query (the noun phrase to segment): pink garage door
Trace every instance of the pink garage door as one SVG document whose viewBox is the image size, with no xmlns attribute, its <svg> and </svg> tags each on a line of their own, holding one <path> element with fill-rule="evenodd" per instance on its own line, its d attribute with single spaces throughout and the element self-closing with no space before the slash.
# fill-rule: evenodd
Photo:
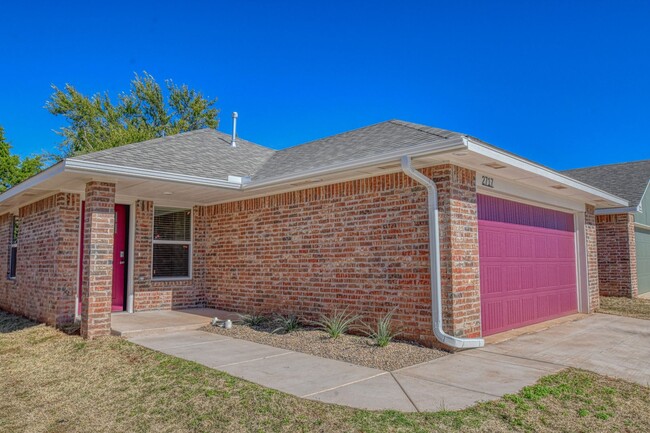
<svg viewBox="0 0 650 433">
<path fill-rule="evenodd" d="M 576 266 L 573 215 L 565 213 L 479 194 L 478 202 L 480 275 L 482 329 L 485 336 L 577 312 Z"/>
</svg>

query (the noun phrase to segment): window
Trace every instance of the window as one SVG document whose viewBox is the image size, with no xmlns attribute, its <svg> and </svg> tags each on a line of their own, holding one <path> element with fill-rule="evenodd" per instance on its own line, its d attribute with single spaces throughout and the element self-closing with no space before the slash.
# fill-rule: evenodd
<svg viewBox="0 0 650 433">
<path fill-rule="evenodd" d="M 161 207 L 156 207 L 154 211 L 153 263 L 152 278 L 159 279 L 189 278 L 191 267 L 192 234 L 191 225 L 191 210 Z"/>
<path fill-rule="evenodd" d="M 13 279 L 16 277 L 17 253 L 18 241 L 19 223 L 18 218 L 14 216 L 12 219 L 11 232 L 11 238 L 9 250 L 9 259 L 8 278 Z"/>
</svg>

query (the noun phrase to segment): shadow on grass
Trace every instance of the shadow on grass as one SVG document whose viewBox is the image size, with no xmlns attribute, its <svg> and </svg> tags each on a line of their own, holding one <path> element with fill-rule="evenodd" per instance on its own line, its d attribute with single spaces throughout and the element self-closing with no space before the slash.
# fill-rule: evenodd
<svg viewBox="0 0 650 433">
<path fill-rule="evenodd" d="M 40 325 L 39 324 L 26 318 L 8 313 L 0 310 L 0 334 L 5 334 L 19 331 L 25 329 L 33 327 Z"/>
</svg>

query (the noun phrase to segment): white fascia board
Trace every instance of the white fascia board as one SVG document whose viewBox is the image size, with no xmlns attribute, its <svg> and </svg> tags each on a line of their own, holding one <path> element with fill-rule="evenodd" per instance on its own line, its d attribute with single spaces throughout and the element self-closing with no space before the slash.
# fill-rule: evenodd
<svg viewBox="0 0 650 433">
<path fill-rule="evenodd" d="M 475 141 L 468 137 L 463 137 L 467 144 L 468 150 L 504 163 L 514 167 L 519 168 L 537 175 L 545 177 L 553 181 L 587 193 L 620 205 L 624 207 L 629 205 L 628 201 L 614 195 L 580 182 L 567 176 L 550 169 L 526 160 L 525 159 L 489 146 L 484 145 Z"/>
<path fill-rule="evenodd" d="M 95 174 L 119 176 L 124 176 L 132 178 L 136 178 L 158 180 L 204 186 L 210 186 L 233 189 L 241 189 L 241 184 L 221 180 L 189 175 L 180 174 L 146 169 L 108 164 L 88 161 L 70 159 L 64 161 L 65 165 L 65 171 L 73 173 Z"/>
<path fill-rule="evenodd" d="M 451 137 L 453 138 L 437 140 L 424 144 L 405 149 L 403 148 L 377 156 L 349 161 L 344 163 L 336 164 L 321 168 L 304 171 L 286 176 L 280 176 L 260 182 L 253 181 L 243 186 L 243 190 L 249 190 L 281 184 L 321 175 L 325 175 L 341 171 L 357 169 L 390 162 L 399 162 L 402 156 L 407 154 L 414 158 L 420 156 L 426 156 L 466 149 L 466 145 L 462 137 Z M 444 144 L 440 143 L 444 140 Z"/>
<path fill-rule="evenodd" d="M 628 207 L 612 208 L 608 208 L 596 209 L 595 212 L 596 215 L 610 215 L 615 214 L 632 213 L 639 212 L 639 208 L 638 206 L 636 207 Z"/>
<path fill-rule="evenodd" d="M 20 194 L 57 175 L 63 172 L 65 168 L 65 161 L 61 161 L 36 175 L 11 188 L 0 195 L 0 203 L 5 201 Z"/>
</svg>

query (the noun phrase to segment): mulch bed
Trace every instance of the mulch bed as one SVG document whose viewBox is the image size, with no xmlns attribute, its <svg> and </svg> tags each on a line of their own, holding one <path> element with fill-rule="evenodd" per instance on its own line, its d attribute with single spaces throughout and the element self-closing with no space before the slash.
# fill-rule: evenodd
<svg viewBox="0 0 650 433">
<path fill-rule="evenodd" d="M 394 341 L 384 347 L 375 346 L 370 339 L 362 336 L 344 334 L 335 339 L 330 338 L 326 332 L 313 328 L 304 327 L 286 334 L 272 333 L 272 327 L 258 326 L 251 326 L 234 323 L 232 329 L 227 330 L 217 326 L 208 326 L 203 329 L 206 331 L 289 350 L 351 363 L 367 367 L 391 371 L 436 359 L 449 354 L 445 351 L 424 347 L 410 342 Z"/>
</svg>

